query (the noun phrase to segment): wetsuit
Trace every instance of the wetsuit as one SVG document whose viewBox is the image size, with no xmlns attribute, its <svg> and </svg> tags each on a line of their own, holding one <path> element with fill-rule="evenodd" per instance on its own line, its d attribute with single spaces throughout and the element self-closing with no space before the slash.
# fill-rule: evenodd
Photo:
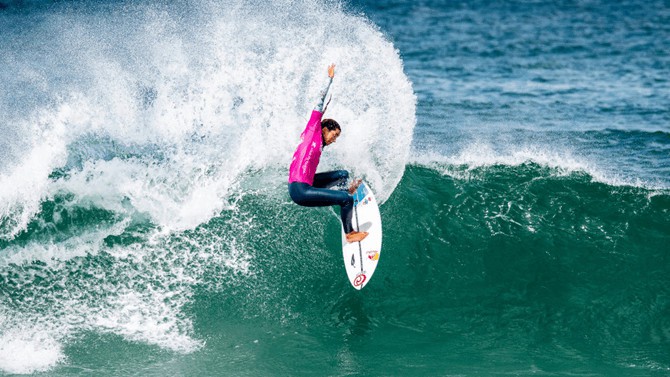
<svg viewBox="0 0 670 377">
<path fill-rule="evenodd" d="M 341 170 L 315 174 L 324 144 L 322 134 L 321 123 L 325 99 L 332 82 L 331 78 L 326 89 L 322 94 L 322 98 L 313 111 L 304 131 L 301 135 L 301 142 L 294 153 L 289 172 L 288 187 L 289 195 L 294 202 L 302 206 L 314 207 L 339 205 L 343 227 L 346 234 L 353 231 L 352 222 L 353 196 L 348 194 L 346 184 L 349 175 L 347 171 Z"/>
</svg>

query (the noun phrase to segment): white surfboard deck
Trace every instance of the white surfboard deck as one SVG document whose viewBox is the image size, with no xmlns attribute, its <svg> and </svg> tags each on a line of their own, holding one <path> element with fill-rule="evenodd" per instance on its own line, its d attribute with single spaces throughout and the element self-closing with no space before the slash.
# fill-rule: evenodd
<svg viewBox="0 0 670 377">
<path fill-rule="evenodd" d="M 382 240 L 382 227 L 380 214 L 377 202 L 371 189 L 363 181 L 354 195 L 354 212 L 352 215 L 352 223 L 354 230 L 368 232 L 368 236 L 363 240 L 359 242 L 347 243 L 344 230 L 342 227 L 342 239 L 344 264 L 349 280 L 354 288 L 360 290 L 369 282 L 377 266 L 381 252 Z"/>
</svg>

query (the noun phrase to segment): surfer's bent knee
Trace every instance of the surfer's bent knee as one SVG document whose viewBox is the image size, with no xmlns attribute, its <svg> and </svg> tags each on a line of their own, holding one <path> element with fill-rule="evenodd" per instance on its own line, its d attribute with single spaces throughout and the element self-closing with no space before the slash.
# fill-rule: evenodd
<svg viewBox="0 0 670 377">
<path fill-rule="evenodd" d="M 343 206 L 353 206 L 354 202 L 354 199 L 352 195 L 346 194 L 347 196 L 342 205 Z"/>
<path fill-rule="evenodd" d="M 342 207 L 353 207 L 353 196 L 338 190 L 319 189 L 311 190 L 312 186 L 302 182 L 292 182 L 288 184 L 289 197 L 291 197 L 292 201 L 299 205 L 306 206 L 319 206 L 338 205 Z"/>
</svg>

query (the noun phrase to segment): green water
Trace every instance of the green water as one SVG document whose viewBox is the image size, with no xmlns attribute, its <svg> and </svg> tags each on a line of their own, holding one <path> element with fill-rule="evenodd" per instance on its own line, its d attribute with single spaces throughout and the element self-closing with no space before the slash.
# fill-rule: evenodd
<svg viewBox="0 0 670 377">
<path fill-rule="evenodd" d="M 381 263 L 370 284 L 360 293 L 349 286 L 341 261 L 337 215 L 331 210 L 296 207 L 274 190 L 244 196 L 238 203 L 240 212 L 223 214 L 195 230 L 174 235 L 153 253 L 142 252 L 142 258 L 112 256 L 108 251 L 119 245 L 144 248 L 140 237 L 150 229 L 138 225 L 115 237 L 107 237 L 98 254 L 73 258 L 56 267 L 43 263 L 4 266 L 2 272 L 3 302 L 63 321 L 62 316 L 76 317 L 78 311 L 60 306 L 75 294 L 83 304 L 104 312 L 104 284 L 112 295 L 129 287 L 141 292 L 172 292 L 162 298 L 177 310 L 171 333 L 177 343 L 183 333 L 200 344 L 186 353 L 166 349 L 90 323 L 76 327 L 62 340 L 67 361 L 44 375 L 588 375 L 667 375 L 670 339 L 670 266 L 666 248 L 670 230 L 670 197 L 667 193 L 595 183 L 587 174 L 562 172 L 534 164 L 482 168 L 448 167 L 449 175 L 442 175 L 439 170 L 410 165 L 393 196 L 381 207 L 385 232 Z M 194 244 L 230 255 L 235 247 L 245 248 L 247 267 L 239 270 L 189 249 Z M 90 209 L 75 216 L 82 224 L 106 223 L 110 215 Z M 215 247 L 209 238 L 235 233 L 235 238 L 219 238 Z M 239 216 L 250 216 L 253 220 L 240 226 Z M 31 270 L 41 279 L 24 279 Z M 53 203 L 47 203 L 42 215 L 47 216 Z M 178 277 L 180 268 L 191 278 Z"/>
</svg>

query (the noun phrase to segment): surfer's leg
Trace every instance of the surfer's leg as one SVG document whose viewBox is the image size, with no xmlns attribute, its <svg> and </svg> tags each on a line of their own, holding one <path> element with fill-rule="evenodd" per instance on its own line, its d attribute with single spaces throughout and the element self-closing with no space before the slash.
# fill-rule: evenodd
<svg viewBox="0 0 670 377">
<path fill-rule="evenodd" d="M 367 232 L 361 232 L 357 230 L 354 230 L 352 223 L 352 217 L 354 206 L 353 196 L 349 195 L 348 196 L 352 200 L 346 204 L 341 206 L 341 219 L 346 237 L 347 242 L 359 242 L 366 238 L 368 234 Z"/>
<path fill-rule="evenodd" d="M 320 173 L 315 174 L 313 183 L 313 187 L 320 188 L 330 188 L 335 187 L 344 189 L 349 176 L 348 171 L 344 170 L 335 170 L 337 171 L 332 171 Z"/>
<path fill-rule="evenodd" d="M 346 234 L 353 232 L 352 220 L 353 204 L 353 196 L 349 195 L 346 191 L 333 190 L 321 188 L 317 188 L 301 182 L 294 182 L 289 184 L 289 194 L 294 202 L 302 206 L 313 207 L 330 206 L 337 205 L 341 207 L 341 220 Z"/>
<path fill-rule="evenodd" d="M 341 206 L 340 209 L 341 220 L 343 225 L 344 233 L 347 234 L 354 232 L 352 224 L 352 216 L 354 204 L 353 197 L 349 195 L 347 195 L 351 200 L 344 205 Z"/>
<path fill-rule="evenodd" d="M 293 201 L 302 206 L 315 207 L 338 205 L 341 206 L 351 203 L 353 206 L 353 197 L 345 192 L 343 191 L 314 187 L 302 182 L 294 182 L 289 184 L 289 193 Z"/>
</svg>

